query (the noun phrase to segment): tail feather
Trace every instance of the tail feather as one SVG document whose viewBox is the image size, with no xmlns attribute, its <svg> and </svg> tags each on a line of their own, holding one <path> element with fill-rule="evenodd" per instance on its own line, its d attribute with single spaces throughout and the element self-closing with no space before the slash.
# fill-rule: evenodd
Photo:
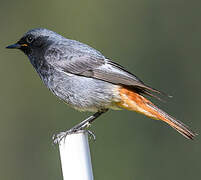
<svg viewBox="0 0 201 180">
<path fill-rule="evenodd" d="M 173 128 L 185 137 L 189 139 L 193 139 L 193 138 L 196 134 L 189 129 L 187 125 L 186 125 L 180 121 L 171 116 L 160 109 L 154 105 L 152 104 L 147 104 L 147 106 L 149 106 L 155 110 L 158 114 L 157 116 L 159 120 L 161 120 L 167 123 Z"/>
<path fill-rule="evenodd" d="M 196 134 L 189 129 L 185 124 L 171 116 L 167 114 L 167 113 L 160 109 L 144 97 L 141 95 L 135 92 L 125 88 L 121 88 L 120 90 L 121 102 L 118 103 L 118 107 L 119 106 L 123 108 L 141 113 L 145 115 L 154 119 L 161 120 L 165 122 L 185 137 L 189 139 L 193 139 Z"/>
</svg>

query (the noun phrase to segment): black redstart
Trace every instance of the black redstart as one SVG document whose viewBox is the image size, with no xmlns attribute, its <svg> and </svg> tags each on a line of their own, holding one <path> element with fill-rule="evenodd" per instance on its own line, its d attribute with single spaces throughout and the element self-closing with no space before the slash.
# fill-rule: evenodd
<svg viewBox="0 0 201 180">
<path fill-rule="evenodd" d="M 91 123 L 98 117 L 109 109 L 119 109 L 123 108 L 129 110 L 141 113 L 151 118 L 164 121 L 188 139 L 192 139 L 196 134 L 189 130 L 187 126 L 173 117 L 169 115 L 149 101 L 142 95 L 147 95 L 157 97 L 155 93 L 162 93 L 146 85 L 138 78 L 120 65 L 103 56 L 100 52 L 87 45 L 77 41 L 64 38 L 64 37 L 50 30 L 41 28 L 29 30 L 16 44 L 8 46 L 7 48 L 16 48 L 22 50 L 28 57 L 31 63 L 44 83 L 53 93 L 72 107 L 78 110 L 96 112 L 96 113 L 83 121 L 69 130 L 58 134 L 55 138 L 55 144 L 69 133 L 77 131 L 87 127 Z"/>
</svg>

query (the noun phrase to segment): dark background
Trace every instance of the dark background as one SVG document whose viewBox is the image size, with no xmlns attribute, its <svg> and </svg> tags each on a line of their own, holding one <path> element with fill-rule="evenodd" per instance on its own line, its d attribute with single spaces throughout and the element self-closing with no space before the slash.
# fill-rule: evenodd
<svg viewBox="0 0 201 180">
<path fill-rule="evenodd" d="M 1 85 L 0 118 L 0 179 L 5 180 L 13 179 L 18 180 L 49 180 L 62 179 L 59 156 L 58 147 L 52 146 L 51 136 L 56 132 L 68 129 L 88 116 L 91 113 L 80 113 L 70 108 L 49 92 L 42 83 L 24 54 L 16 50 L 10 51 L 4 47 L 15 42 L 29 29 L 37 27 L 44 27 L 55 31 L 66 37 L 86 43 L 99 50 L 106 56 L 121 64 L 151 86 L 170 94 L 174 96 L 163 103 L 152 100 L 165 110 L 190 126 L 199 133 L 201 124 L 201 95 L 201 74 L 200 70 L 201 64 L 201 1 L 195 0 L 191 1 L 187 0 L 102 0 L 56 0 L 32 1 L 21 0 L 11 1 L 1 0 L 0 11 L 0 35 L 1 39 L 0 52 L 0 79 Z M 125 111 L 110 111 L 95 122 L 91 128 L 96 134 L 97 142 L 90 141 L 94 174 L 95 180 L 119 180 L 123 179 L 130 180 L 180 179 L 185 180 L 201 179 L 201 139 L 198 135 L 194 141 L 186 139 L 163 123 L 153 120 L 133 112 Z"/>
</svg>

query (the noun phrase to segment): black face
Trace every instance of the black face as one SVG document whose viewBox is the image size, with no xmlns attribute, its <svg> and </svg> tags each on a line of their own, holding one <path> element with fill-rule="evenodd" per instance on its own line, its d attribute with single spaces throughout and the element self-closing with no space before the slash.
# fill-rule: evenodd
<svg viewBox="0 0 201 180">
<path fill-rule="evenodd" d="M 17 42 L 18 43 L 9 46 L 6 48 L 14 48 L 22 50 L 26 55 L 30 55 L 31 54 L 35 51 L 37 51 L 41 52 L 43 48 L 47 43 L 48 36 L 35 36 L 32 34 L 28 34 L 24 36 Z"/>
</svg>

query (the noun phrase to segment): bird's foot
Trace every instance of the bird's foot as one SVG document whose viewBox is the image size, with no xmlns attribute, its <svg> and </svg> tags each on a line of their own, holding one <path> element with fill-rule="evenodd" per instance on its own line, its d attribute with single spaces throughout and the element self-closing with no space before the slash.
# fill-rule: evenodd
<svg viewBox="0 0 201 180">
<path fill-rule="evenodd" d="M 65 132 L 61 132 L 57 134 L 55 134 L 52 136 L 53 144 L 55 145 L 60 143 L 63 138 L 66 138 L 66 136 L 73 133 L 74 132 L 67 131 Z"/>
<path fill-rule="evenodd" d="M 104 110 L 99 111 L 92 115 L 88 117 L 88 118 L 76 125 L 72 128 L 69 130 L 65 132 L 60 132 L 62 133 L 57 134 L 52 137 L 54 145 L 55 144 L 59 144 L 63 138 L 66 138 L 66 136 L 74 133 L 79 133 L 80 131 L 84 131 L 88 133 L 91 139 L 92 137 L 95 141 L 96 138 L 93 132 L 92 132 L 88 130 L 85 130 L 90 127 L 91 123 L 101 115 L 106 112 L 108 111 L 108 109 L 104 109 Z"/>
<path fill-rule="evenodd" d="M 96 140 L 96 136 L 95 135 L 92 131 L 86 130 L 85 130 L 82 128 L 77 129 L 73 128 L 67 131 L 58 133 L 59 134 L 54 134 L 52 138 L 53 140 L 53 144 L 59 144 L 63 138 L 65 140 L 66 137 L 71 134 L 79 133 L 83 131 L 87 132 L 90 138 L 91 138 L 95 141 Z M 87 128 L 89 125 L 88 123 Z"/>
</svg>

